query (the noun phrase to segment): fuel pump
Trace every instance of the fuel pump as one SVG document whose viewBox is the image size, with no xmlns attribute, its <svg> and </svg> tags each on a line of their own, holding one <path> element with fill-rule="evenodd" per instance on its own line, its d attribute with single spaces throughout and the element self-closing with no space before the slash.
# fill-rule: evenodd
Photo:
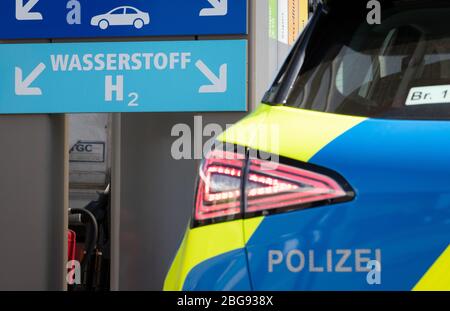
<svg viewBox="0 0 450 311">
<path fill-rule="evenodd" d="M 110 192 L 109 184 L 105 191 L 98 194 L 98 199 L 91 202 L 83 208 L 75 208 L 69 209 L 69 250 L 75 255 L 69 255 L 70 260 L 78 260 L 81 264 L 81 284 L 69 286 L 69 290 L 78 291 L 98 291 L 109 290 L 110 246 L 109 200 Z M 76 250 L 75 249 L 75 238 L 76 236 Z"/>
</svg>

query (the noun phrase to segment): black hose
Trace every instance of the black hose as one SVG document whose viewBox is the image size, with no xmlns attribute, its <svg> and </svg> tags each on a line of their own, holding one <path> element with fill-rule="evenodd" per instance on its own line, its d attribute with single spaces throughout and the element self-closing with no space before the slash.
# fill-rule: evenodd
<svg viewBox="0 0 450 311">
<path fill-rule="evenodd" d="M 89 220 L 93 226 L 94 230 L 94 243 L 90 243 L 93 245 L 89 248 L 93 248 L 88 252 L 91 253 L 92 253 L 96 246 L 98 239 L 98 224 L 96 219 L 94 215 L 89 211 L 85 209 L 81 208 L 70 208 L 69 211 L 69 213 L 74 214 L 83 214 L 89 218 Z"/>
<path fill-rule="evenodd" d="M 72 208 L 68 210 L 70 214 L 81 214 L 85 216 L 80 218 L 82 222 L 86 221 L 91 223 L 94 231 L 93 239 L 90 243 L 86 243 L 86 253 L 81 263 L 82 269 L 83 280 L 85 289 L 88 289 L 92 286 L 88 280 L 88 273 L 91 261 L 91 258 L 97 246 L 99 230 L 97 221 L 95 217 L 89 210 L 81 208 Z M 86 235 L 86 239 L 88 238 Z"/>
</svg>

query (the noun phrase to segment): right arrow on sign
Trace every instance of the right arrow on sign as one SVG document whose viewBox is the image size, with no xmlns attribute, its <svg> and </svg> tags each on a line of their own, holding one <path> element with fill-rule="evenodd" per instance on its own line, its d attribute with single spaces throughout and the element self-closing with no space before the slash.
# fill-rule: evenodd
<svg viewBox="0 0 450 311">
<path fill-rule="evenodd" d="M 204 85 L 199 88 L 199 93 L 223 93 L 227 91 L 227 64 L 221 64 L 219 78 L 200 60 L 198 60 L 195 65 L 210 81 L 213 84 L 209 85 Z"/>
<path fill-rule="evenodd" d="M 20 96 L 29 95 L 37 96 L 42 95 L 41 89 L 36 87 L 29 87 L 36 79 L 45 69 L 46 67 L 44 63 L 40 63 L 23 81 L 23 73 L 21 68 L 15 66 L 15 94 Z"/>
<path fill-rule="evenodd" d="M 227 15 L 228 11 L 228 0 L 220 0 L 222 1 L 216 0 L 208 0 L 208 2 L 214 7 L 210 8 L 205 8 L 201 10 L 199 15 L 202 16 L 223 16 Z"/>
<path fill-rule="evenodd" d="M 25 4 L 24 5 L 24 0 L 16 0 L 16 19 L 19 20 L 43 20 L 43 17 L 41 13 L 37 12 L 30 12 L 33 7 L 40 1 L 38 0 L 30 0 Z"/>
</svg>

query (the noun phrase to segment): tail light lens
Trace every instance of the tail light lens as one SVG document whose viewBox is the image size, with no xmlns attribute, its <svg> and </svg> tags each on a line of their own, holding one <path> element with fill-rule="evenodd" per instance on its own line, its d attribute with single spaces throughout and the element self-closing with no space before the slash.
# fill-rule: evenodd
<svg viewBox="0 0 450 311">
<path fill-rule="evenodd" d="M 328 176 L 308 170 L 281 164 L 275 164 L 260 160 L 255 159 L 250 161 L 250 168 L 246 185 L 247 203 L 247 212 L 254 212 L 303 205 L 316 202 L 321 202 L 345 197 L 347 193 L 335 180 Z M 273 169 L 269 168 L 272 166 L 276 167 Z"/>
<path fill-rule="evenodd" d="M 241 182 L 245 158 L 244 156 L 236 153 L 221 151 L 217 150 L 210 153 L 200 169 L 195 212 L 195 220 L 202 221 L 210 219 L 224 218 L 230 218 L 241 213 Z"/>
<path fill-rule="evenodd" d="M 321 205 L 350 200 L 354 197 L 354 192 L 343 178 L 329 170 L 316 168 L 310 165 L 303 167 L 302 163 L 294 166 L 257 159 L 248 159 L 242 154 L 217 150 L 210 153 L 200 168 L 195 207 L 194 225 L 200 225 L 246 217 L 249 217 Z M 244 189 L 245 197 L 241 195 Z"/>
</svg>

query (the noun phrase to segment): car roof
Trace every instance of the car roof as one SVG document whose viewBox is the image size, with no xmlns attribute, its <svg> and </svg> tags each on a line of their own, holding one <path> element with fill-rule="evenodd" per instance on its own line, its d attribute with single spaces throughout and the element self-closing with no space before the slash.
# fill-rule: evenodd
<svg viewBox="0 0 450 311">
<path fill-rule="evenodd" d="M 114 9 L 113 10 L 125 8 L 130 8 L 135 10 L 139 10 L 137 8 L 130 6 L 119 6 L 121 7 L 117 7 Z"/>
</svg>

